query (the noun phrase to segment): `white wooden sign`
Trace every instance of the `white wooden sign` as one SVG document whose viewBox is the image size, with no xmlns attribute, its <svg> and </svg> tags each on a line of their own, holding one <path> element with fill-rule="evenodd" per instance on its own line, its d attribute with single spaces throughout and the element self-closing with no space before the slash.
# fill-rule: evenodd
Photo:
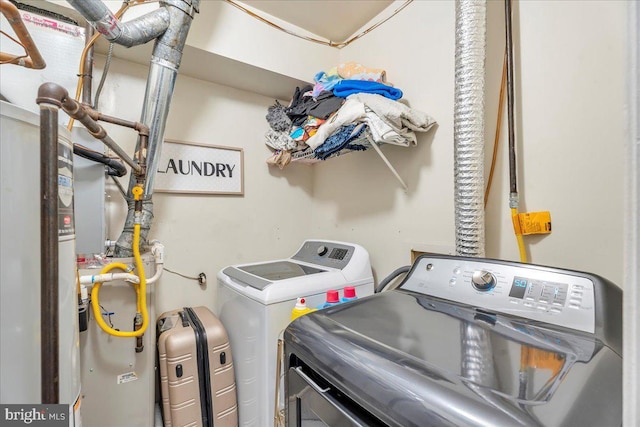
<svg viewBox="0 0 640 427">
<path fill-rule="evenodd" d="M 161 157 L 157 165 L 157 172 L 154 185 L 154 191 L 159 192 L 211 194 L 226 194 L 243 195 L 244 191 L 243 180 L 243 150 L 238 148 L 208 145 L 186 142 L 165 140 L 162 149 Z"/>
</svg>

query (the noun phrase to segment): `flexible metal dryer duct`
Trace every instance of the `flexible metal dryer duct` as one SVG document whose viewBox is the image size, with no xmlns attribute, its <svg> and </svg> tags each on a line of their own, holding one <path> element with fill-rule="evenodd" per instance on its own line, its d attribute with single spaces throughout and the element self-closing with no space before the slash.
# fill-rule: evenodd
<svg viewBox="0 0 640 427">
<path fill-rule="evenodd" d="M 160 156 L 165 126 L 186 39 L 194 15 L 198 12 L 200 0 L 160 0 L 160 9 L 125 24 L 119 22 L 100 0 L 66 0 L 75 8 L 99 31 L 115 43 L 130 46 L 144 43 L 156 37 L 151 61 L 140 123 L 146 124 L 150 129 L 146 159 L 147 174 L 144 191 L 143 209 L 141 221 L 141 244 L 145 246 L 153 217 L 153 204 L 151 199 L 157 164 Z M 114 253 L 116 257 L 133 257 L 134 204 L 131 191 L 138 181 L 134 177 L 130 183 L 127 196 L 129 208 L 123 232 L 116 243 Z M 141 142 L 139 139 L 136 148 L 136 157 L 140 154 Z"/>
<path fill-rule="evenodd" d="M 485 255 L 484 202 L 484 86 L 486 33 L 486 0 L 456 0 L 456 19 L 454 129 L 454 157 L 456 249 L 457 255 L 480 257 Z"/>
</svg>

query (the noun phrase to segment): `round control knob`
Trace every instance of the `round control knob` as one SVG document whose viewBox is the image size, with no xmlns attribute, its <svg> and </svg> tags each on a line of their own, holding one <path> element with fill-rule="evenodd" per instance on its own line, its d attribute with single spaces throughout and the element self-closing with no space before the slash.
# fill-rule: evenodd
<svg viewBox="0 0 640 427">
<path fill-rule="evenodd" d="M 472 284 L 474 288 L 480 291 L 488 291 L 495 287 L 496 283 L 496 279 L 493 274 L 485 270 L 478 270 L 473 273 L 472 278 Z"/>
<path fill-rule="evenodd" d="M 328 248 L 326 246 L 322 245 L 317 248 L 317 253 L 319 256 L 323 256 L 328 252 Z"/>
</svg>

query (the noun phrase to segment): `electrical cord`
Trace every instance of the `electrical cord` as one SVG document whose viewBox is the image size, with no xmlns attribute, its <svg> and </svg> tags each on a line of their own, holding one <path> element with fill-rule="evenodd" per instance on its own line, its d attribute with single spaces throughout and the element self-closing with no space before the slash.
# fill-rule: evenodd
<svg viewBox="0 0 640 427">
<path fill-rule="evenodd" d="M 340 49 L 346 46 L 365 35 L 379 26 L 386 22 L 397 14 L 412 2 L 414 0 L 408 0 L 395 10 L 392 15 L 378 22 L 357 35 L 350 38 L 342 42 L 335 42 L 328 40 L 323 40 L 298 34 L 290 30 L 284 28 L 257 14 L 249 10 L 232 0 L 224 0 L 228 3 L 264 23 L 288 34 L 308 41 Z"/>
<path fill-rule="evenodd" d="M 103 316 L 107 316 L 107 319 L 111 328 L 114 328 L 114 323 L 113 325 L 111 317 L 113 313 L 104 308 L 104 306 L 100 304 L 100 308 L 102 309 L 102 313 L 101 313 Z"/>
<path fill-rule="evenodd" d="M 195 277 L 186 275 L 176 271 L 169 269 L 165 266 L 163 266 L 163 270 L 173 274 L 177 275 L 186 279 L 198 281 L 200 285 L 205 285 L 206 283 L 206 277 L 205 273 L 199 273 L 199 275 Z"/>
<path fill-rule="evenodd" d="M 189 276 L 170 269 L 165 266 L 164 269 L 164 270 L 168 272 L 179 276 L 187 279 L 192 280 L 200 281 L 200 278 L 198 277 Z"/>
<path fill-rule="evenodd" d="M 93 107 L 96 111 L 98 108 L 98 104 L 101 93 L 109 70 L 114 48 L 114 43 L 110 43 L 108 52 L 105 64 L 100 81 L 98 85 L 94 99 L 94 105 Z"/>
</svg>

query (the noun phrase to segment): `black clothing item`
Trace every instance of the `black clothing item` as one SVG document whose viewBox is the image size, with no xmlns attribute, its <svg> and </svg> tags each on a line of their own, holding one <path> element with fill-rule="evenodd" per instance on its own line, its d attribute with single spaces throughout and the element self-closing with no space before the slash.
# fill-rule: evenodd
<svg viewBox="0 0 640 427">
<path fill-rule="evenodd" d="M 315 100 L 312 96 L 304 96 L 304 93 L 311 91 L 313 86 L 307 84 L 303 89 L 297 88 L 289 106 L 285 111 L 287 115 L 291 120 L 294 126 L 301 126 L 307 120 L 308 116 L 312 116 L 322 119 L 326 119 L 332 114 L 339 109 L 345 99 L 336 97 L 329 91 L 322 91 Z"/>
</svg>

